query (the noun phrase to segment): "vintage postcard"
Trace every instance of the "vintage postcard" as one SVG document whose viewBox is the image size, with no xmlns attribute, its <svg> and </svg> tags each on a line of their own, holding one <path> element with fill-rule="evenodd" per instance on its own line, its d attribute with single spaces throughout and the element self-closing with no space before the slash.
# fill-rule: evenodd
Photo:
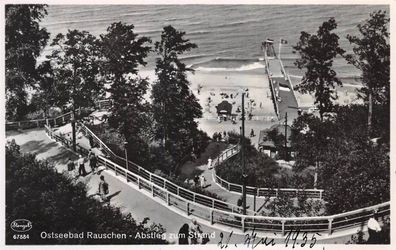
<svg viewBox="0 0 396 250">
<path fill-rule="evenodd" d="M 391 92 L 391 2 L 357 3 L 233 3 L 182 2 L 162 3 L 123 2 L 110 4 L 102 2 L 9 1 L 3 4 L 4 56 L 4 155 L 4 246 L 9 247 L 45 245 L 58 246 L 113 245 L 120 248 L 137 248 L 143 245 L 156 249 L 179 245 L 217 249 L 233 248 L 314 249 L 353 248 L 357 245 L 368 248 L 391 249 L 391 139 L 390 134 Z"/>
</svg>

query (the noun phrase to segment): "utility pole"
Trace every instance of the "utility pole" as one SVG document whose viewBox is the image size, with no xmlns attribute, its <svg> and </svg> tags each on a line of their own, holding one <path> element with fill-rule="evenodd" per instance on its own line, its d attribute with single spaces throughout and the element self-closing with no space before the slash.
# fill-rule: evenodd
<svg viewBox="0 0 396 250">
<path fill-rule="evenodd" d="M 245 147 L 244 143 L 245 133 L 245 111 L 244 102 L 245 92 L 243 92 L 242 95 L 242 129 L 241 148 L 242 167 L 243 187 L 243 214 L 246 215 L 246 181 L 247 177 L 245 167 Z"/>
<path fill-rule="evenodd" d="M 285 150 L 285 161 L 288 161 L 288 157 L 287 146 L 287 111 L 285 114 L 285 140 L 284 144 Z"/>
</svg>

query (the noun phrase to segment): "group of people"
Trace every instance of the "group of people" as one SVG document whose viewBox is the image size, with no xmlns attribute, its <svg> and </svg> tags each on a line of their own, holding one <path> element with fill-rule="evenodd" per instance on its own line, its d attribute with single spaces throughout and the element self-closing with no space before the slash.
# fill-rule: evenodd
<svg viewBox="0 0 396 250">
<path fill-rule="evenodd" d="M 194 182 L 194 183 L 196 187 L 199 186 L 203 189 L 204 188 L 206 187 L 206 177 L 205 179 L 204 175 L 199 175 L 201 176 L 195 175 L 194 180 L 193 178 Z"/>
<path fill-rule="evenodd" d="M 203 231 L 200 225 L 196 220 L 197 219 L 192 219 L 191 223 L 189 224 L 185 223 L 180 229 L 178 233 L 179 243 L 181 245 L 205 244 L 209 242 L 209 238 L 204 236 Z"/>
<path fill-rule="evenodd" d="M 85 165 L 89 160 L 89 165 L 93 174 L 99 174 L 97 162 L 97 156 L 90 150 L 88 155 L 87 158 L 86 158 L 81 155 L 79 155 L 79 159 L 77 160 L 78 170 L 78 175 L 76 176 L 84 176 L 88 175 L 87 171 L 86 170 Z M 103 175 L 101 175 L 97 194 L 100 198 L 102 202 L 107 201 L 107 196 L 109 193 L 109 186 L 107 182 L 105 180 Z M 70 159 L 72 158 L 69 158 L 67 164 L 67 168 L 69 172 L 74 172 L 75 168 L 75 162 Z"/>
<path fill-rule="evenodd" d="M 77 160 L 78 168 L 78 176 L 85 176 L 88 174 L 85 167 L 86 159 L 86 158 L 81 155 L 79 155 L 79 159 Z M 90 150 L 88 155 L 89 165 L 91 169 L 92 173 L 96 173 L 95 174 L 98 172 L 97 159 L 96 155 Z M 75 163 L 69 158 L 67 163 L 67 167 L 69 172 L 75 170 Z"/>
</svg>

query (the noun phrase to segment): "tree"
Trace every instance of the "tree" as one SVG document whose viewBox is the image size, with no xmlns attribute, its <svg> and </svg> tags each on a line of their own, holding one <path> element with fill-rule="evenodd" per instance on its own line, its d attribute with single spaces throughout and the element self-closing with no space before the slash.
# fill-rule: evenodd
<svg viewBox="0 0 396 250">
<path fill-rule="evenodd" d="M 42 50 L 46 45 L 49 38 L 49 34 L 45 28 L 41 28 L 39 23 L 47 13 L 46 9 L 46 5 L 23 5 L 5 5 L 6 15 L 5 37 L 6 77 L 6 115 L 7 119 L 14 119 L 18 120 L 23 118 L 27 111 L 26 107 L 28 104 L 26 88 L 35 86 L 37 74 L 36 69 L 36 60 L 39 56 Z"/>
<path fill-rule="evenodd" d="M 390 175 L 389 148 L 384 144 L 376 146 L 371 143 L 359 143 L 350 142 L 342 144 L 331 144 L 324 155 L 324 159 L 321 164 L 320 174 L 321 178 L 322 186 L 326 187 L 326 192 L 327 210 L 329 214 L 340 213 L 378 204 L 390 200 Z"/>
<path fill-rule="evenodd" d="M 14 144 L 9 142 L 6 146 L 6 224 L 10 225 L 14 220 L 24 218 L 32 222 L 32 228 L 29 232 L 29 238 L 22 240 L 14 238 L 15 232 L 7 225 L 6 230 L 6 244 L 13 244 L 99 244 L 167 244 L 165 240 L 156 237 L 146 239 L 133 237 L 138 233 L 146 235 L 155 234 L 162 234 L 166 232 L 160 224 L 154 224 L 148 225 L 148 217 L 139 223 L 129 214 L 122 213 L 120 209 L 112 206 L 104 206 L 97 200 L 88 196 L 86 185 L 60 173 L 49 163 L 36 160 L 33 154 L 22 154 Z M 62 239 L 58 238 L 44 239 L 40 237 L 41 232 L 72 233 L 90 232 L 99 233 L 123 233 L 127 235 L 126 239 L 119 239 L 115 240 L 110 238 L 98 240 L 86 238 L 81 239 L 77 238 Z"/>
<path fill-rule="evenodd" d="M 161 41 L 155 42 L 155 49 L 159 57 L 156 61 L 156 71 L 157 79 L 152 88 L 153 113 L 155 122 L 154 132 L 156 139 L 160 139 L 164 149 L 170 152 L 176 162 L 181 164 L 193 156 L 191 152 L 199 150 L 196 140 L 199 135 L 197 126 L 196 118 L 202 117 L 202 109 L 197 99 L 189 88 L 190 83 L 187 78 L 186 72 L 194 72 L 179 60 L 178 56 L 198 46 L 184 38 L 185 32 L 178 31 L 171 26 L 165 26 L 161 35 Z"/>
<path fill-rule="evenodd" d="M 94 106 L 94 102 L 98 97 L 102 91 L 103 84 L 99 76 L 100 56 L 98 46 L 98 40 L 87 31 L 69 30 L 66 36 L 60 33 L 53 39 L 51 46 L 55 47 L 52 51 L 51 55 L 47 56 L 53 66 L 56 88 L 65 103 L 58 103 L 65 107 L 70 107 L 73 112 L 73 117 L 76 118 L 76 109 L 82 107 L 90 107 Z M 76 132 L 75 123 L 73 119 L 72 124 L 73 149 L 76 150 Z"/>
<path fill-rule="evenodd" d="M 100 57 L 97 39 L 87 31 L 71 30 L 65 35 L 59 33 L 53 40 L 51 44 L 53 48 L 52 53 L 47 57 L 53 68 L 55 79 L 56 88 L 61 91 L 60 95 L 64 96 L 65 102 L 59 104 L 65 106 L 70 106 L 74 110 L 79 107 L 89 107 L 93 106 L 96 99 L 101 92 L 103 85 L 99 78 L 99 61 Z"/>
<path fill-rule="evenodd" d="M 138 74 L 138 66 L 142 66 L 146 65 L 145 59 L 151 48 L 146 45 L 152 41 L 148 38 L 144 36 L 140 37 L 133 31 L 134 26 L 125 24 L 118 22 L 109 26 L 105 35 L 101 35 L 101 50 L 104 58 L 103 69 L 106 80 L 112 83 L 110 90 L 112 100 L 111 115 L 109 118 L 109 125 L 119 131 L 125 138 L 128 143 L 127 145 L 128 157 L 134 161 L 143 165 L 149 159 L 148 152 L 148 144 L 144 139 L 147 135 L 145 128 L 150 127 L 151 123 L 149 114 L 150 106 L 144 97 L 148 89 L 149 84 L 147 79 L 142 79 Z"/>
<path fill-rule="evenodd" d="M 387 16 L 385 11 L 380 10 L 370 14 L 370 19 L 366 20 L 366 22 L 357 26 L 361 36 L 347 35 L 347 38 L 351 44 L 356 45 L 353 49 L 354 54 L 349 54 L 345 56 L 348 63 L 352 64 L 362 71 L 362 79 L 364 86 L 361 90 L 364 99 L 368 105 L 367 132 L 369 138 L 371 134 L 373 115 L 373 103 L 385 106 L 386 107 L 390 107 L 390 50 L 388 26 L 390 20 Z M 383 122 L 389 123 L 389 119 Z"/>
<path fill-rule="evenodd" d="M 299 92 L 304 93 L 315 94 L 315 103 L 319 110 L 321 120 L 323 120 L 323 114 L 332 110 L 333 106 L 333 102 L 337 97 L 336 93 L 334 89 L 336 85 L 342 86 L 342 82 L 336 77 L 336 72 L 332 69 L 333 63 L 333 59 L 338 55 L 342 55 L 345 51 L 339 47 L 339 36 L 331 31 L 336 30 L 337 24 L 334 18 L 331 18 L 322 24 L 316 34 L 312 35 L 306 32 L 301 32 L 300 39 L 296 46 L 293 46 L 294 50 L 300 54 L 301 58 L 294 63 L 300 69 L 306 68 L 306 71 L 301 83 L 296 88 Z"/>
<path fill-rule="evenodd" d="M 322 155 L 326 150 L 326 148 L 329 142 L 334 136 L 336 132 L 334 123 L 328 120 L 322 121 L 317 117 L 311 114 L 303 114 L 296 119 L 293 124 L 291 128 L 291 134 L 290 138 L 291 142 L 291 147 L 296 155 L 295 169 L 302 170 L 310 166 L 314 166 L 318 167 Z"/>
<path fill-rule="evenodd" d="M 37 68 L 37 91 L 32 97 L 30 106 L 33 106 L 32 110 L 42 110 L 44 114 L 44 118 L 48 116 L 49 109 L 53 106 L 55 106 L 59 103 L 66 102 L 63 96 L 58 94 L 58 90 L 55 86 L 55 78 L 53 70 L 49 60 L 48 60 L 41 63 Z"/>
</svg>

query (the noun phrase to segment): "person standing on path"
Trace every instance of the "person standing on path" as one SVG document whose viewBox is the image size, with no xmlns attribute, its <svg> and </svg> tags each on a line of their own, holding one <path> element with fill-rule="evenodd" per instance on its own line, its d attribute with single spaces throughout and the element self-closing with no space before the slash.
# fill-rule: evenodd
<svg viewBox="0 0 396 250">
<path fill-rule="evenodd" d="M 208 159 L 207 168 L 210 169 L 212 168 L 212 159 L 210 158 Z"/>
<path fill-rule="evenodd" d="M 369 239 L 368 237 L 367 243 L 372 244 L 380 244 L 379 239 L 380 238 L 379 235 L 382 229 L 379 223 L 378 222 L 378 214 L 376 213 L 374 213 L 370 218 L 368 221 L 367 225 L 369 234 Z"/>
<path fill-rule="evenodd" d="M 196 219 L 192 219 L 192 220 L 189 226 L 190 227 L 190 231 L 189 236 L 190 236 L 191 244 L 198 244 L 202 242 L 199 242 L 199 240 L 201 237 L 202 231 L 201 226 L 197 223 Z"/>
<path fill-rule="evenodd" d="M 105 180 L 103 174 L 102 176 L 101 174 L 100 179 L 98 190 L 99 195 L 102 201 L 103 202 L 107 200 L 107 196 L 109 193 L 109 186 L 107 182 Z"/>
<path fill-rule="evenodd" d="M 202 176 L 201 174 L 200 179 L 200 186 L 202 189 L 206 187 L 206 179 L 203 174 Z"/>
<path fill-rule="evenodd" d="M 69 158 L 67 163 L 67 167 L 69 172 L 74 170 L 75 169 L 75 165 L 73 161 L 72 162 L 71 158 Z"/>
<path fill-rule="evenodd" d="M 90 162 L 90 166 L 91 170 L 93 173 L 97 173 L 97 159 L 95 154 L 93 153 L 92 152 L 89 158 Z"/>
<path fill-rule="evenodd" d="M 189 226 L 186 222 L 180 229 L 178 233 L 179 242 L 179 245 L 188 245 L 189 243 Z"/>
<path fill-rule="evenodd" d="M 87 175 L 87 173 L 85 169 L 85 160 L 83 156 L 81 155 L 79 155 L 79 161 L 78 159 L 79 168 L 78 173 L 79 171 L 79 175 L 83 176 Z"/>
</svg>

